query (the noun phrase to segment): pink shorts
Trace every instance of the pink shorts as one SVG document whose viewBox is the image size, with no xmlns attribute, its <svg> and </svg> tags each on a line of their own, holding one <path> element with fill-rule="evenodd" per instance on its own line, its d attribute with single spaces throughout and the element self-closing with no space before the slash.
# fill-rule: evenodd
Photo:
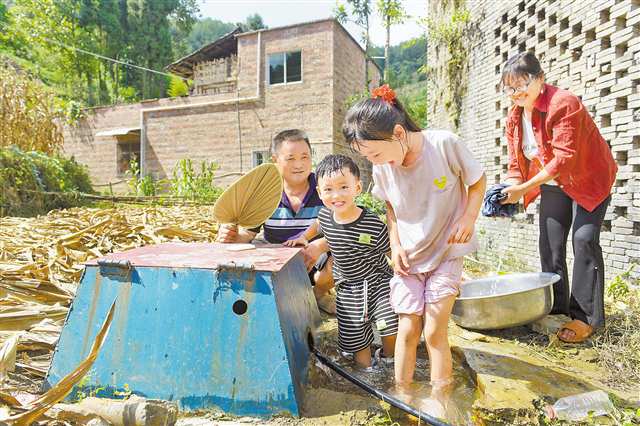
<svg viewBox="0 0 640 426">
<path fill-rule="evenodd" d="M 397 314 L 412 314 L 423 315 L 425 304 L 432 304 L 437 302 L 450 295 L 458 295 L 459 293 L 463 267 L 463 258 L 456 258 L 444 262 L 436 269 L 427 273 L 413 274 L 406 276 L 394 275 L 390 282 L 391 291 L 390 298 L 391 305 Z"/>
</svg>

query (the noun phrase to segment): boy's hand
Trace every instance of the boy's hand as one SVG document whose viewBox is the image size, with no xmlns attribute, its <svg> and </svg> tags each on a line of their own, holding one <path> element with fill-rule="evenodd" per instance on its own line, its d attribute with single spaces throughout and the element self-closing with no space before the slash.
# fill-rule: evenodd
<svg viewBox="0 0 640 426">
<path fill-rule="evenodd" d="M 290 240 L 286 241 L 282 244 L 288 247 L 292 247 L 299 246 L 307 247 L 309 244 L 308 240 L 303 236 L 301 236 L 297 238 L 292 240 Z"/>
<path fill-rule="evenodd" d="M 465 243 L 470 241 L 474 232 L 475 218 L 472 216 L 467 215 L 463 215 L 456 223 L 450 236 L 448 240 L 448 244 Z"/>
<path fill-rule="evenodd" d="M 409 263 L 407 255 L 405 250 L 400 246 L 392 246 L 392 260 L 393 268 L 395 273 L 401 276 L 408 276 L 409 267 Z"/>
<path fill-rule="evenodd" d="M 318 245 L 313 243 L 308 243 L 303 251 L 305 265 L 308 271 L 312 269 L 312 268 L 316 263 L 318 259 L 323 252 L 322 248 Z"/>
</svg>

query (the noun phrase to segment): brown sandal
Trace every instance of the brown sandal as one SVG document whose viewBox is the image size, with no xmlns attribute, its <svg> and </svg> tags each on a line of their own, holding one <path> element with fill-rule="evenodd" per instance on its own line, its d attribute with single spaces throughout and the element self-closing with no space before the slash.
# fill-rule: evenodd
<svg viewBox="0 0 640 426">
<path fill-rule="evenodd" d="M 558 331 L 557 334 L 558 339 L 566 343 L 582 343 L 592 335 L 594 331 L 593 327 L 585 323 L 580 320 L 573 320 L 563 325 Z M 570 338 L 562 338 L 561 335 L 564 330 L 568 330 L 573 332 L 574 336 Z"/>
</svg>

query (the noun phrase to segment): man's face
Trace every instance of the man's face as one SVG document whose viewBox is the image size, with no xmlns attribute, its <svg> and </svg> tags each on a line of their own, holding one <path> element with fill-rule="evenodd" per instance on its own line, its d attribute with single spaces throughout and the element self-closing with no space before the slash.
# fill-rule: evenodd
<svg viewBox="0 0 640 426">
<path fill-rule="evenodd" d="M 281 144 L 276 154 L 272 158 L 284 179 L 288 183 L 292 185 L 298 185 L 306 181 L 311 173 L 312 165 L 310 149 L 304 140 L 294 141 L 285 140 Z"/>
<path fill-rule="evenodd" d="M 343 170 L 322 177 L 318 181 L 318 187 L 319 195 L 325 206 L 331 210 L 338 213 L 351 209 L 355 203 L 355 199 L 360 193 L 362 189 L 360 181 L 346 168 L 341 169 Z"/>
</svg>

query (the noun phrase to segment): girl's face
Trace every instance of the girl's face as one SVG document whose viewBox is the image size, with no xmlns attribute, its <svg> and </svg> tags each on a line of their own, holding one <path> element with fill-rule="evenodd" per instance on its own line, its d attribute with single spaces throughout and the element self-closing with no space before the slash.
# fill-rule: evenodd
<svg viewBox="0 0 640 426">
<path fill-rule="evenodd" d="M 402 126 L 396 124 L 392 138 L 389 140 L 363 140 L 353 144 L 354 149 L 369 160 L 374 165 L 386 164 L 397 165 L 401 165 L 408 151 L 401 141 L 405 141 L 407 136 L 406 132 Z"/>
<path fill-rule="evenodd" d="M 544 84 L 544 77 L 530 78 L 522 76 L 516 77 L 510 76 L 505 79 L 503 87 L 503 91 L 511 100 L 516 106 L 532 108 L 542 89 Z"/>
</svg>

